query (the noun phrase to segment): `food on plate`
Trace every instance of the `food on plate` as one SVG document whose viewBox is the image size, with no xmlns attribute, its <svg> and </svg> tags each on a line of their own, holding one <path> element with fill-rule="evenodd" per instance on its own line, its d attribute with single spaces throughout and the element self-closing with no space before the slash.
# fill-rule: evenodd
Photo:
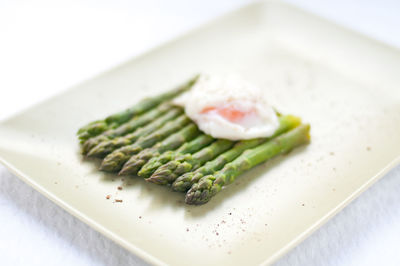
<svg viewBox="0 0 400 266">
<path fill-rule="evenodd" d="M 213 174 L 202 177 L 199 181 L 192 186 L 186 195 L 185 202 L 188 204 L 203 204 L 207 202 L 220 191 L 223 187 L 228 185 L 233 182 L 236 178 L 238 176 L 245 171 L 278 155 L 287 153 L 293 149 L 310 141 L 310 136 L 309 134 L 310 126 L 307 124 L 298 126 L 290 131 L 268 141 L 255 148 L 246 151 L 233 161 L 225 165 L 223 169 Z"/>
<path fill-rule="evenodd" d="M 243 172 L 278 155 L 287 153 L 298 146 L 308 143 L 310 139 L 308 124 L 301 124 L 301 119 L 295 116 L 281 114 L 268 104 L 259 88 L 236 76 L 223 76 L 201 75 L 192 79 L 176 89 L 142 101 L 127 110 L 110 116 L 105 119 L 90 123 L 78 131 L 78 137 L 82 145 L 82 153 L 89 157 L 104 158 L 99 170 L 127 175 L 137 175 L 152 183 L 171 186 L 172 190 L 186 193 L 185 203 L 197 205 L 206 203 L 224 187 L 230 184 Z"/>
</svg>

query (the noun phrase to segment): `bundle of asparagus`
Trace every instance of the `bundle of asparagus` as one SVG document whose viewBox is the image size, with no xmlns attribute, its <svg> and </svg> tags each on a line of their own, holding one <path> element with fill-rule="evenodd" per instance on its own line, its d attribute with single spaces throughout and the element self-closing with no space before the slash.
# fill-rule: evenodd
<svg viewBox="0 0 400 266">
<path fill-rule="evenodd" d="M 279 126 L 271 138 L 259 138 L 237 141 L 222 139 L 216 139 L 200 131 L 195 123 L 190 120 L 184 113 L 182 108 L 173 105 L 169 101 L 183 92 L 188 90 L 196 82 L 196 77 L 177 89 L 154 97 L 143 100 L 125 111 L 110 116 L 105 119 L 92 122 L 78 131 L 78 136 L 82 144 L 82 152 L 85 156 L 104 158 L 101 165 L 100 170 L 127 175 L 137 175 L 152 183 L 171 186 L 174 191 L 186 192 L 185 203 L 190 204 L 203 204 L 207 202 L 223 188 L 231 183 L 243 172 L 278 155 L 283 154 L 309 141 L 309 125 L 302 125 L 300 118 L 290 115 L 279 115 Z"/>
</svg>

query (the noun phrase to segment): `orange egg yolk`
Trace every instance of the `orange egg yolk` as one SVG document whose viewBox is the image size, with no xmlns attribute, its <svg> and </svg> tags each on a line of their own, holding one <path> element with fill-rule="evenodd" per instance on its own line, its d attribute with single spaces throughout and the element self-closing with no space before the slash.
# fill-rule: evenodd
<svg viewBox="0 0 400 266">
<path fill-rule="evenodd" d="M 206 107 L 200 112 L 203 114 L 208 113 L 212 111 L 215 111 L 220 115 L 226 119 L 232 122 L 236 122 L 242 119 L 247 115 L 249 114 L 249 112 L 245 112 L 241 110 L 236 109 L 232 107 L 225 107 L 221 108 L 211 107 Z"/>
</svg>

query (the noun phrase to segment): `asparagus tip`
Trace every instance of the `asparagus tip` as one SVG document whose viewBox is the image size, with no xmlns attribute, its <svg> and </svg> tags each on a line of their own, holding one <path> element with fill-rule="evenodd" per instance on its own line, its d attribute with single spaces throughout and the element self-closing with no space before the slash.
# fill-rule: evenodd
<svg viewBox="0 0 400 266">
<path fill-rule="evenodd" d="M 103 161 L 99 169 L 99 170 L 108 172 L 112 172 L 116 171 L 117 165 L 112 161 Z"/>
<path fill-rule="evenodd" d="M 119 171 L 118 175 L 120 176 L 122 175 L 126 175 L 130 174 L 129 168 L 124 167 Z"/>
<path fill-rule="evenodd" d="M 166 177 L 172 172 L 168 171 L 160 171 L 156 173 L 155 173 L 150 177 L 146 179 L 144 179 L 148 182 L 160 185 L 168 184 Z"/>
<path fill-rule="evenodd" d="M 196 174 L 195 172 L 187 172 L 179 177 L 173 182 L 172 186 L 172 190 L 174 191 L 181 192 L 185 192 L 190 188 L 193 183 L 193 177 L 197 175 Z"/>
<path fill-rule="evenodd" d="M 96 148 L 97 147 L 93 148 L 85 154 L 87 155 L 85 156 L 90 157 L 96 157 L 97 152 Z"/>
<path fill-rule="evenodd" d="M 191 205 L 201 205 L 209 201 L 209 195 L 208 190 L 203 190 L 205 191 L 189 191 L 186 195 L 185 199 L 185 203 Z"/>
<path fill-rule="evenodd" d="M 103 154 L 103 150 L 100 148 L 101 144 L 96 146 L 86 153 L 87 156 L 90 157 L 97 157 L 101 158 Z"/>
</svg>

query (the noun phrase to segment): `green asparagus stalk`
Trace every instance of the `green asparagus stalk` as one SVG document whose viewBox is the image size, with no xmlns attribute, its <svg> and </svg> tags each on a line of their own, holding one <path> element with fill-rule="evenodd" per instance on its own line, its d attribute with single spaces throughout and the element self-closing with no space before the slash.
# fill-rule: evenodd
<svg viewBox="0 0 400 266">
<path fill-rule="evenodd" d="M 103 120 L 98 120 L 91 122 L 85 126 L 79 129 L 77 133 L 78 137 L 79 138 L 81 143 L 84 143 L 84 141 L 94 136 L 96 136 L 110 128 L 112 127 L 110 126 L 108 126 L 106 122 Z"/>
<path fill-rule="evenodd" d="M 170 184 L 175 181 L 177 177 L 187 172 L 194 170 L 198 168 L 207 161 L 211 160 L 217 156 L 230 148 L 234 145 L 234 142 L 229 140 L 223 139 L 219 139 L 214 142 L 209 146 L 199 151 L 192 155 L 190 154 L 184 154 L 162 166 L 157 169 L 150 178 L 147 178 L 146 181 L 151 182 L 156 184 L 165 185 Z"/>
<path fill-rule="evenodd" d="M 99 120 L 92 122 L 85 126 L 79 129 L 77 133 L 79 137 L 79 139 L 83 142 L 92 137 L 96 136 L 109 129 L 115 128 L 128 121 L 133 117 L 137 115 L 141 114 L 153 108 L 163 102 L 169 100 L 186 91 L 197 81 L 198 75 L 184 84 L 173 90 L 164 93 L 154 97 L 149 98 L 145 98 L 135 105 L 130 108 L 118 113 L 109 116 L 103 120 Z"/>
<path fill-rule="evenodd" d="M 171 135 L 162 141 L 150 148 L 146 148 L 137 154 L 131 157 L 124 165 L 122 169 L 119 174 L 136 174 L 145 163 L 151 158 L 157 156 L 166 151 L 176 149 L 184 143 L 194 138 L 200 132 L 198 128 L 195 123 L 191 123 L 186 126 L 176 133 Z"/>
<path fill-rule="evenodd" d="M 134 131 L 139 128 L 149 123 L 160 116 L 173 108 L 173 106 L 168 102 L 166 102 L 136 118 L 132 118 L 131 120 L 115 129 L 110 129 L 106 131 L 95 137 L 89 139 L 83 144 L 82 149 L 82 153 L 86 154 L 93 148 L 102 142 L 111 139 L 113 139 L 119 136 L 123 136 Z"/>
<path fill-rule="evenodd" d="M 197 137 L 197 138 L 190 142 L 185 143 L 176 150 L 177 153 L 180 154 L 184 154 L 189 153 L 191 154 L 196 152 L 215 141 L 215 139 L 209 135 L 205 134 L 202 134 Z"/>
<path fill-rule="evenodd" d="M 191 121 L 186 115 L 182 115 L 175 120 L 170 121 L 164 125 L 164 126 L 147 136 L 144 136 L 137 140 L 134 144 L 125 146 L 118 149 L 111 153 L 106 156 L 101 165 L 100 170 L 109 172 L 113 172 L 120 171 L 124 163 L 128 161 L 130 157 L 138 153 L 144 149 L 152 146 L 159 141 L 160 141 L 179 130 L 191 122 Z"/>
<path fill-rule="evenodd" d="M 232 161 L 240 155 L 244 151 L 255 147 L 265 142 L 269 139 L 273 138 L 296 127 L 301 124 L 301 119 L 297 117 L 289 115 L 279 117 L 280 126 L 271 137 L 267 138 L 261 138 L 245 140 L 236 143 L 234 147 L 227 151 L 223 153 L 213 160 L 208 162 L 204 165 L 195 171 L 185 173 L 177 178 L 172 185 L 172 189 L 175 191 L 185 192 L 190 189 L 193 184 L 198 182 L 202 177 L 206 175 L 211 174 L 221 169 L 226 164 Z"/>
<path fill-rule="evenodd" d="M 255 148 L 247 150 L 233 161 L 225 165 L 223 169 L 213 175 L 208 175 L 201 178 L 198 183 L 195 183 L 186 194 L 185 202 L 188 204 L 198 205 L 206 203 L 214 196 L 225 186 L 231 183 L 243 172 L 278 155 L 287 153 L 293 149 L 299 146 L 309 142 L 310 138 L 309 131 L 311 126 L 307 125 L 301 125 L 290 131 L 262 144 Z"/>
<path fill-rule="evenodd" d="M 100 143 L 89 151 L 87 155 L 89 157 L 98 157 L 102 158 L 113 151 L 121 147 L 135 143 L 139 138 L 149 134 L 153 132 L 163 126 L 168 122 L 177 117 L 183 113 L 183 109 L 179 107 L 174 107 L 169 111 L 158 118 L 152 122 L 143 127 L 138 129 L 134 132 L 121 137 L 116 138 L 111 140 L 107 140 Z"/>
<path fill-rule="evenodd" d="M 160 166 L 165 164 L 170 161 L 174 160 L 180 156 L 187 153 L 191 154 L 196 152 L 208 145 L 215 140 L 215 139 L 210 136 L 205 134 L 201 134 L 193 140 L 185 143 L 178 149 L 174 151 L 167 151 L 158 156 L 153 157 L 142 167 L 138 173 L 139 177 L 147 178 L 151 176 Z"/>
</svg>

